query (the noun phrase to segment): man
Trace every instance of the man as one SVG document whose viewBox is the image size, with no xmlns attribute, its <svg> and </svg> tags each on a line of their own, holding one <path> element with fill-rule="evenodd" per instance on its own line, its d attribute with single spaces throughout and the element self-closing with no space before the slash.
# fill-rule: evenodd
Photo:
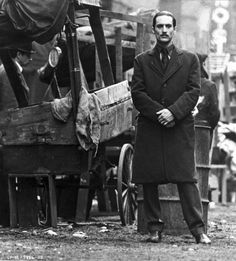
<svg viewBox="0 0 236 261">
<path fill-rule="evenodd" d="M 18 107 L 18 104 L 13 90 L 10 83 L 6 72 L 3 64 L 1 64 L 0 69 L 0 110 L 4 110 L 6 109 Z M 32 45 L 30 42 L 29 44 L 25 44 L 18 48 L 10 50 L 11 57 L 13 58 L 17 67 L 17 69 L 26 93 L 28 96 L 29 90 L 29 89 L 22 74 L 23 68 L 24 66 L 28 65 L 31 60 L 31 56 L 34 52 L 32 49 Z"/>
<path fill-rule="evenodd" d="M 202 217 L 202 208 L 197 181 L 194 156 L 194 144 L 195 140 L 194 125 L 194 120 L 191 112 L 196 104 L 200 93 L 200 70 L 198 58 L 195 54 L 187 51 L 178 49 L 172 42 L 176 26 L 176 20 L 171 12 L 162 11 L 155 14 L 153 18 L 153 32 L 156 38 L 156 44 L 154 48 L 139 55 L 135 58 L 134 65 L 134 72 L 131 87 L 131 91 L 134 105 L 139 112 L 137 123 L 137 128 L 134 157 L 133 162 L 133 182 L 139 184 L 143 184 L 144 202 L 144 208 L 146 216 L 147 225 L 150 235 L 148 241 L 157 243 L 161 241 L 161 234 L 164 224 L 161 218 L 160 204 L 158 196 L 158 184 L 176 183 L 177 185 L 184 216 L 188 226 L 197 243 L 209 244 L 211 242 L 205 233 L 204 223 Z"/>
<path fill-rule="evenodd" d="M 220 117 L 219 104 L 218 100 L 217 89 L 215 83 L 209 79 L 208 73 L 206 71 L 204 67 L 205 60 L 207 59 L 207 55 L 203 54 L 197 53 L 200 62 L 201 76 L 201 84 L 200 101 L 197 105 L 197 113 L 195 117 L 198 120 L 205 120 L 211 128 L 210 132 L 211 136 L 211 140 L 213 135 L 213 131 L 217 125 Z"/>
<path fill-rule="evenodd" d="M 1 64 L 0 67 L 0 110 L 6 110 L 6 109 L 18 107 L 18 104 L 14 93 L 10 83 L 3 64 Z M 29 91 L 28 87 L 26 83 L 22 74 L 23 67 L 29 63 L 31 59 L 31 55 L 33 52 L 31 44 L 25 44 L 18 48 L 10 51 L 11 56 L 14 60 L 15 64 L 16 64 L 19 76 L 25 89 L 25 92 L 28 93 Z M 8 192 L 7 187 L 8 189 L 7 177 L 1 173 L 1 165 L 0 168 L 0 225 L 5 227 L 10 225 L 9 211 Z M 2 149 L 0 145 L 0 166 L 2 163 Z"/>
</svg>

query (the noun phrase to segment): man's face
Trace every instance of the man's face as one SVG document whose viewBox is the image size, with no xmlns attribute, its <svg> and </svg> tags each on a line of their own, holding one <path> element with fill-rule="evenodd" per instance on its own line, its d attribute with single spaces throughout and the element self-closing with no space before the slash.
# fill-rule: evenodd
<svg viewBox="0 0 236 261">
<path fill-rule="evenodd" d="M 30 53 L 20 52 L 19 53 L 18 57 L 19 63 L 22 65 L 20 66 L 24 66 L 28 65 L 31 60 L 32 60 L 31 55 Z"/>
<path fill-rule="evenodd" d="M 159 43 L 166 45 L 171 42 L 172 39 L 175 31 L 175 29 L 173 25 L 173 20 L 171 16 L 165 15 L 160 16 L 156 17 L 156 23 L 154 28 L 153 29 L 156 39 Z"/>
</svg>

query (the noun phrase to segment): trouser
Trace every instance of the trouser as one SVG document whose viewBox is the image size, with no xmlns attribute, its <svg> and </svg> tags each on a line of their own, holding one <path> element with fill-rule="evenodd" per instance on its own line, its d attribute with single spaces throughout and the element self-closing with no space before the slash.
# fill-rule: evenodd
<svg viewBox="0 0 236 261">
<path fill-rule="evenodd" d="M 197 183 L 178 183 L 177 186 L 178 190 L 184 218 L 189 228 L 189 229 L 193 236 L 206 232 L 205 231 L 203 219 L 203 213 L 201 199 Z M 144 207 L 145 215 L 146 213 L 147 227 L 149 232 L 152 233 L 156 231 L 162 231 L 165 223 L 161 219 L 161 210 L 158 192 L 158 184 L 147 184 L 143 184 Z"/>
</svg>

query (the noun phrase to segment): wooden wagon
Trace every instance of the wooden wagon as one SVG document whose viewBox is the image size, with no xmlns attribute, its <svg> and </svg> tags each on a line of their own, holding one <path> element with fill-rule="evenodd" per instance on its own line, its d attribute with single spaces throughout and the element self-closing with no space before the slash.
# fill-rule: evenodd
<svg viewBox="0 0 236 261">
<path fill-rule="evenodd" d="M 10 226 L 25 225 L 37 225 L 38 213 L 37 187 L 41 184 L 46 184 L 46 195 L 45 199 L 49 201 L 50 211 L 50 225 L 57 226 L 57 178 L 64 177 L 75 177 L 74 184 L 78 191 L 75 219 L 77 221 L 86 220 L 89 208 L 89 192 L 97 186 L 96 179 L 94 173 L 99 170 L 97 174 L 100 186 L 104 188 L 113 186 L 117 192 L 118 206 L 122 224 L 132 223 L 135 218 L 136 206 L 136 193 L 135 186 L 131 182 L 132 175 L 131 171 L 133 148 L 132 148 L 130 131 L 132 127 L 132 102 L 127 81 L 121 81 L 121 72 L 117 70 L 117 83 L 115 83 L 100 17 L 100 5 L 98 0 L 82 0 L 78 1 L 68 1 L 68 10 L 64 25 L 66 37 L 70 80 L 72 113 L 68 113 L 65 123 L 56 118 L 54 109 L 55 101 L 38 104 L 29 106 L 22 90 L 21 82 L 18 78 L 14 64 L 5 47 L 0 50 L 1 59 L 5 67 L 20 107 L 0 112 L 0 137 L 2 148 L 3 174 L 8 178 L 10 211 Z M 86 82 L 80 60 L 79 50 L 75 19 L 81 12 L 87 14 L 94 35 L 101 76 L 99 89 L 88 92 L 83 87 Z M 84 134 L 78 134 L 78 110 L 84 102 L 90 104 L 90 100 L 82 100 L 81 94 L 84 90 L 86 98 L 95 96 L 99 104 L 100 118 L 95 120 L 95 132 L 99 137 L 99 144 L 94 144 L 87 150 L 83 149 L 77 137 Z M 119 152 L 117 160 L 117 173 L 108 182 L 106 169 L 107 157 L 113 151 Z M 91 124 L 91 118 L 86 124 Z M 86 125 L 85 129 L 93 127 Z M 118 64 L 121 59 L 117 59 Z"/>
</svg>

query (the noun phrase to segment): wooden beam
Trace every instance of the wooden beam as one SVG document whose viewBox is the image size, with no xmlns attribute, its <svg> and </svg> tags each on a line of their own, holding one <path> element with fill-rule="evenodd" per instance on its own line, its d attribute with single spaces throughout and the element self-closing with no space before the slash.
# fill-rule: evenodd
<svg viewBox="0 0 236 261">
<path fill-rule="evenodd" d="M 143 46 L 144 40 L 143 42 L 144 33 L 144 29 L 145 29 L 143 24 L 142 23 L 138 23 L 137 26 L 137 30 L 136 45 L 136 55 L 142 52 L 143 52 Z"/>
<path fill-rule="evenodd" d="M 55 180 L 53 176 L 49 174 L 48 177 L 48 182 L 49 196 L 50 208 L 51 226 L 55 228 L 57 227 L 57 204 L 56 191 L 56 187 Z"/>
<path fill-rule="evenodd" d="M 101 1 L 99 0 L 77 0 L 77 3 L 80 5 L 89 5 L 94 6 L 101 7 Z"/>
<path fill-rule="evenodd" d="M 144 34 L 143 49 L 144 51 L 150 49 L 151 47 L 151 37 L 149 31 L 148 33 L 148 29 L 146 25 L 145 27 L 144 30 Z"/>
<path fill-rule="evenodd" d="M 74 3 L 75 2 L 71 1 L 69 6 L 68 15 L 70 20 L 66 24 L 66 28 L 65 33 L 66 31 L 67 47 L 68 57 L 69 67 L 71 86 L 71 91 L 73 103 L 73 109 L 74 119 L 76 119 L 78 103 L 79 103 L 79 99 L 81 87 L 80 63 L 79 60 L 79 50 L 76 29 L 74 25 L 75 21 L 75 10 Z"/>
<path fill-rule="evenodd" d="M 95 81 L 94 86 L 95 84 L 94 88 L 97 89 L 99 89 L 105 86 L 103 86 L 104 84 L 102 78 L 102 74 L 100 64 L 98 55 L 97 48 L 95 48 Z"/>
<path fill-rule="evenodd" d="M 88 154 L 86 170 L 80 176 L 80 187 L 78 191 L 77 200 L 76 212 L 75 217 L 75 222 L 81 222 L 86 221 L 87 217 L 88 219 L 89 209 L 89 193 L 90 179 L 90 175 L 89 171 L 91 170 L 91 166 L 93 157 L 93 152 L 94 151 L 90 150 L 86 153 Z"/>
<path fill-rule="evenodd" d="M 106 38 L 111 38 L 115 36 L 114 28 L 119 26 L 120 27 L 121 27 L 122 33 L 122 39 L 126 39 L 128 37 L 132 37 L 136 38 L 136 30 L 128 29 L 119 25 L 121 24 L 119 23 L 103 23 L 102 25 L 104 30 L 107 31 L 109 31 L 111 33 L 111 36 L 106 36 Z M 84 18 L 76 17 L 76 24 L 80 25 L 81 26 L 90 26 L 90 24 L 87 18 Z M 114 35 L 112 35 L 113 32 Z"/>
<path fill-rule="evenodd" d="M 93 36 L 80 36 L 79 41 L 85 42 L 88 43 L 95 43 L 95 40 Z M 136 44 L 135 42 L 122 40 L 122 47 L 128 48 L 132 48 L 134 49 L 136 48 Z M 106 45 L 111 45 L 115 46 L 115 39 L 105 39 Z"/>
<path fill-rule="evenodd" d="M 92 7 L 88 9 L 90 14 L 89 18 L 90 24 L 91 25 L 95 40 L 97 49 L 102 73 L 105 86 L 108 86 L 114 84 L 114 79 L 110 60 L 107 48 L 103 29 L 100 17 L 100 13 L 98 8 Z"/>
<path fill-rule="evenodd" d="M 121 31 L 121 27 L 116 27 L 115 30 L 115 39 L 116 59 L 116 82 L 121 82 L 123 79 L 123 69 L 122 52 L 122 48 Z"/>
<path fill-rule="evenodd" d="M 121 20 L 126 21 L 137 23 L 141 23 L 145 24 L 150 25 L 150 20 L 146 18 L 138 16 L 131 15 L 125 14 L 120 13 L 106 10 L 100 10 L 100 13 L 101 17 L 105 17 L 113 19 Z M 88 12 L 85 8 L 84 10 L 80 10 L 78 11 L 79 13 L 88 14 Z"/>
</svg>

